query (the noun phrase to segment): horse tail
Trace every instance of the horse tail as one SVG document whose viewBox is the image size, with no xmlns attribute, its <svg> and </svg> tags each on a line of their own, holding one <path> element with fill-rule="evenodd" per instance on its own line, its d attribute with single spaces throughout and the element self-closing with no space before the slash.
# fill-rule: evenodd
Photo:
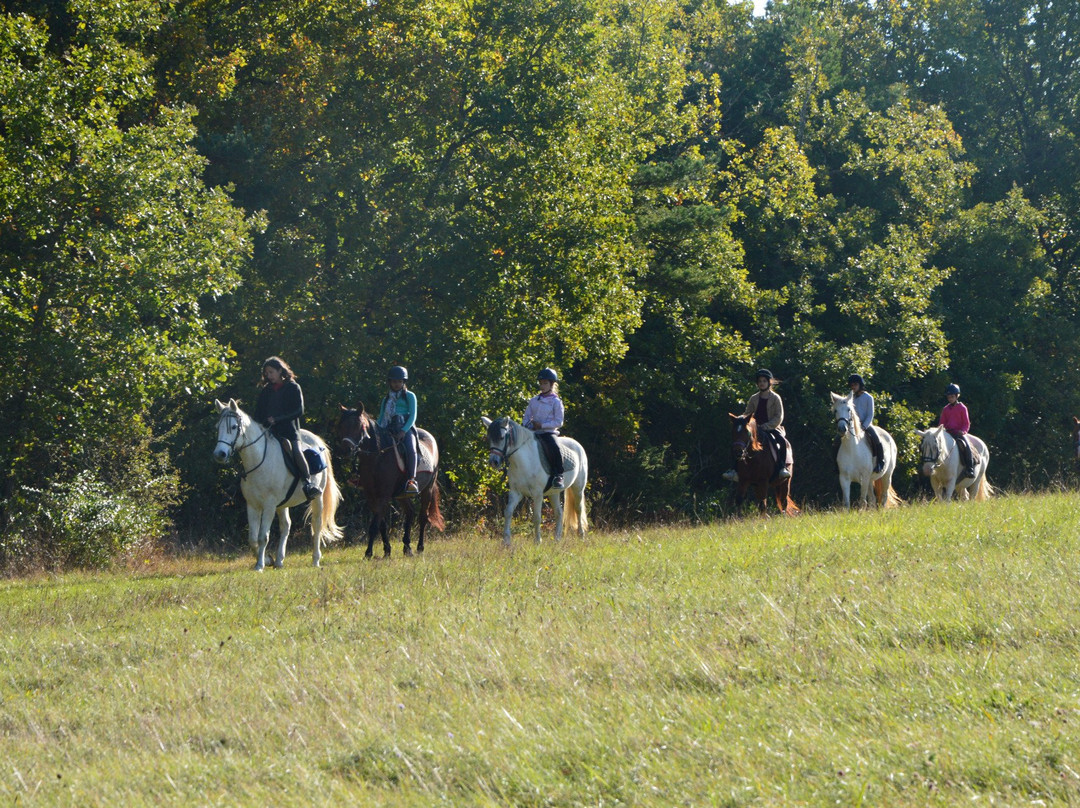
<svg viewBox="0 0 1080 808">
<path fill-rule="evenodd" d="M 432 482 L 430 495 L 427 506 L 426 515 L 428 524 L 441 532 L 445 531 L 445 522 L 442 514 L 439 508 L 439 502 L 440 496 L 436 468 L 436 475 Z"/>
<path fill-rule="evenodd" d="M 341 539 L 344 534 L 344 528 L 336 523 L 336 513 L 342 500 L 341 492 L 333 473 L 332 464 L 328 462 L 326 469 L 326 479 L 321 499 L 322 508 L 320 514 L 319 532 L 321 541 L 326 544 Z M 311 519 L 311 507 L 310 503 L 305 513 L 305 523 Z M 317 438 L 319 444 L 325 449 L 326 445 L 322 440 Z"/>
<path fill-rule="evenodd" d="M 888 489 L 883 498 L 882 493 L 884 486 L 884 478 L 877 478 L 873 483 L 876 497 L 879 502 L 883 502 L 883 507 L 888 508 L 898 507 L 903 504 L 903 500 L 899 496 L 890 484 Z"/>
<path fill-rule="evenodd" d="M 587 458 L 582 450 L 580 457 L 579 475 L 565 492 L 565 497 L 563 513 L 563 528 L 564 534 L 568 531 L 574 530 L 584 533 L 588 528 L 586 512 L 584 502 L 584 490 L 587 480 Z"/>
<path fill-rule="evenodd" d="M 790 478 L 788 478 L 787 487 L 787 494 L 786 499 L 787 501 L 786 508 L 783 502 L 784 498 L 781 493 L 781 487 L 774 488 L 774 494 L 776 498 L 778 509 L 783 513 L 790 516 L 798 515 L 800 510 L 794 500 L 790 495 Z"/>
<path fill-rule="evenodd" d="M 994 494 L 993 489 L 986 476 L 984 472 L 979 482 L 974 499 L 978 501 L 984 501 L 989 499 Z"/>
</svg>

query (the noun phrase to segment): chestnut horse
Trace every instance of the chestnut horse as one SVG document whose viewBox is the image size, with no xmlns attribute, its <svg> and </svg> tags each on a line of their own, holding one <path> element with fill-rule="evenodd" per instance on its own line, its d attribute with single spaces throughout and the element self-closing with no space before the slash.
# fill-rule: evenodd
<svg viewBox="0 0 1080 808">
<path fill-rule="evenodd" d="M 761 445 L 757 435 L 757 422 L 752 416 L 729 414 L 732 424 L 732 454 L 738 476 L 736 503 L 742 505 L 748 490 L 752 485 L 761 513 L 765 513 L 768 490 L 773 488 L 779 510 L 788 515 L 798 514 L 799 510 L 794 501 L 789 497 L 791 478 L 779 478 L 775 476 L 776 463 L 771 451 Z"/>
<path fill-rule="evenodd" d="M 404 514 L 403 541 L 403 554 L 411 557 L 411 530 L 417 496 L 405 494 L 406 473 L 399 467 L 393 434 L 378 425 L 374 418 L 365 412 L 361 402 L 356 409 L 341 406 L 341 414 L 335 430 L 335 453 L 346 465 L 348 479 L 362 487 L 372 514 L 365 557 L 372 558 L 376 532 L 381 534 L 385 559 L 391 556 L 391 548 L 388 535 L 391 500 L 396 501 Z M 439 508 L 438 469 L 438 448 L 433 435 L 417 427 L 418 453 L 425 453 L 431 461 L 430 468 L 419 468 L 416 477 L 419 487 L 419 525 L 416 552 L 423 553 L 426 528 L 429 524 L 442 532 L 446 526 Z"/>
</svg>

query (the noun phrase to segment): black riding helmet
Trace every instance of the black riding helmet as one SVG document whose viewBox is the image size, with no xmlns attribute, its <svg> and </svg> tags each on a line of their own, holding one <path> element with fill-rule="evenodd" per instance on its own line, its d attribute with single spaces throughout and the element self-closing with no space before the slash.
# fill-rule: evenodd
<svg viewBox="0 0 1080 808">
<path fill-rule="evenodd" d="M 945 390 L 946 395 L 954 394 L 959 397 L 961 392 L 960 387 L 954 383 L 950 383 Z"/>
<path fill-rule="evenodd" d="M 770 370 L 762 368 L 758 370 L 755 374 L 755 381 L 761 378 L 765 378 L 772 381 L 774 377 Z"/>
<path fill-rule="evenodd" d="M 848 384 L 858 384 L 860 388 L 864 388 L 865 384 L 864 380 L 862 376 L 858 374 L 851 374 L 848 380 Z"/>
<path fill-rule="evenodd" d="M 537 380 L 542 381 L 546 380 L 555 384 L 558 380 L 557 372 L 551 368 L 543 368 L 538 374 Z"/>
<path fill-rule="evenodd" d="M 395 380 L 408 381 L 408 373 L 406 368 L 402 366 L 393 366 L 388 373 L 388 380 L 391 381 Z"/>
</svg>

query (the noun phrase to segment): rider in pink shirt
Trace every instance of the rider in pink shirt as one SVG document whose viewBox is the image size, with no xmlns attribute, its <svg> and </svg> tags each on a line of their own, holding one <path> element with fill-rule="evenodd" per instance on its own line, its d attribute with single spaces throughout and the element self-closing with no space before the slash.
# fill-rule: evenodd
<svg viewBox="0 0 1080 808">
<path fill-rule="evenodd" d="M 939 418 L 939 422 L 956 441 L 965 467 L 960 477 L 975 477 L 971 452 L 966 436 L 970 429 L 970 420 L 968 411 L 965 405 L 959 401 L 960 389 L 957 384 L 949 384 L 945 390 L 948 403 L 943 409 Z"/>
</svg>

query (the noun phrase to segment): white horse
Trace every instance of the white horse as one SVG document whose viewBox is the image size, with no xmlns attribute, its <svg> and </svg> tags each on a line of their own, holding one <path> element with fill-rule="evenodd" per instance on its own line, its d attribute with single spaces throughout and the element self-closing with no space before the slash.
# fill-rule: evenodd
<svg viewBox="0 0 1080 808">
<path fill-rule="evenodd" d="M 830 393 L 837 430 L 842 435 L 837 457 L 839 480 L 845 508 L 851 508 L 851 484 L 856 481 L 860 486 L 860 496 L 864 506 L 869 505 L 870 492 L 872 487 L 879 507 L 890 507 L 898 505 L 901 501 L 892 487 L 892 478 L 897 466 L 898 452 L 894 439 L 885 429 L 871 425 L 881 443 L 884 462 L 883 471 L 874 474 L 874 455 L 855 409 L 852 394 L 846 396 Z"/>
<path fill-rule="evenodd" d="M 301 484 L 292 485 L 296 477 L 287 469 L 279 442 L 268 429 L 256 423 L 240 408 L 235 400 L 231 399 L 227 405 L 215 400 L 219 416 L 217 427 L 217 442 L 213 454 L 215 460 L 224 465 L 235 452 L 240 460 L 241 487 L 247 506 L 250 545 L 256 552 L 256 571 L 264 569 L 270 528 L 276 512 L 280 534 L 273 566 L 282 568 L 291 526 L 289 508 L 306 502 Z M 334 521 L 342 495 L 332 472 L 329 449 L 319 437 L 306 430 L 299 430 L 303 446 L 318 450 L 325 459 L 326 468 L 313 476 L 314 481 L 323 488 L 323 493 L 310 501 L 304 519 L 311 522 L 313 566 L 320 566 L 322 542 L 329 543 L 342 537 L 343 529 Z"/>
<path fill-rule="evenodd" d="M 506 466 L 508 474 L 509 494 L 505 514 L 504 545 L 511 546 L 511 517 L 523 497 L 530 497 L 533 503 L 533 518 L 536 544 L 541 542 L 541 508 L 549 475 L 541 463 L 542 447 L 532 432 L 508 417 L 503 417 L 494 421 L 482 416 L 489 444 L 489 463 L 495 468 Z M 557 437 L 565 469 L 563 474 L 567 505 L 564 511 L 561 490 L 551 489 L 546 494 L 553 507 L 555 520 L 555 539 L 560 541 L 564 528 L 577 531 L 579 536 L 583 536 L 587 527 L 584 494 L 588 472 L 587 456 L 582 446 L 572 438 Z"/>
<path fill-rule="evenodd" d="M 950 501 L 955 490 L 959 498 L 967 500 L 972 492 L 975 500 L 987 500 L 993 492 L 986 476 L 989 459 L 989 449 L 982 440 L 969 433 L 966 437 L 973 454 L 975 477 L 960 479 L 960 456 L 955 439 L 941 426 L 915 431 L 921 438 L 922 473 L 930 477 L 932 486 L 937 498 L 943 501 Z"/>
</svg>

